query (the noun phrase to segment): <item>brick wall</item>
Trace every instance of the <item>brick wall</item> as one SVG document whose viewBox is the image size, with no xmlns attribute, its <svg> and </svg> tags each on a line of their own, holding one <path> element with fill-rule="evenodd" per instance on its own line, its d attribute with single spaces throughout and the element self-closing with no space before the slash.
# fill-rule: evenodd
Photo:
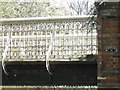
<svg viewBox="0 0 120 90">
<path fill-rule="evenodd" d="M 100 72 L 101 77 L 105 77 L 105 79 L 101 81 L 102 83 L 102 88 L 103 86 L 106 87 L 119 87 L 119 71 L 120 55 L 120 39 L 119 41 L 120 37 L 119 24 L 120 24 L 119 17 L 119 12 L 118 14 L 119 9 L 118 8 L 119 4 L 114 2 L 107 2 L 105 3 L 104 3 L 97 8 L 98 10 L 98 16 L 97 20 L 98 26 L 99 28 L 97 29 L 98 37 L 98 57 L 101 63 L 102 63 L 100 68 L 99 74 Z"/>
</svg>

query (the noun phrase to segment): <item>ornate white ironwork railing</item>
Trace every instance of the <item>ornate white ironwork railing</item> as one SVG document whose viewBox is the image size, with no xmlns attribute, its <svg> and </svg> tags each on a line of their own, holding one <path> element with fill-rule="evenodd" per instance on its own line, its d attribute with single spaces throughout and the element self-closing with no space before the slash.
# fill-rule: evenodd
<svg viewBox="0 0 120 90">
<path fill-rule="evenodd" d="M 0 59 L 2 59 L 4 55 L 2 54 L 6 53 L 6 55 L 5 59 L 9 61 L 14 60 L 26 61 L 29 60 L 33 61 L 45 60 L 45 58 L 48 58 L 53 61 L 54 60 L 77 60 L 84 56 L 92 54 L 97 54 L 97 42 L 96 35 L 97 37 L 96 29 L 93 28 L 91 23 L 87 23 L 88 21 L 88 16 L 71 16 L 69 17 L 52 17 L 46 18 L 48 17 L 43 18 L 39 17 L 33 18 L 21 18 L 5 19 L 1 19 L 0 22 L 1 23 L 0 28 Z M 7 49 L 5 53 L 5 50 L 7 48 L 9 49 Z"/>
</svg>

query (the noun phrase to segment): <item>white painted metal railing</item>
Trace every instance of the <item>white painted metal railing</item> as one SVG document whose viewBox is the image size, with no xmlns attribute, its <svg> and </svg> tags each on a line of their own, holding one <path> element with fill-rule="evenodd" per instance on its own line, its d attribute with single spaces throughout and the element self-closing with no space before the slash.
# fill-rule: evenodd
<svg viewBox="0 0 120 90">
<path fill-rule="evenodd" d="M 46 58 L 53 61 L 54 60 L 77 60 L 81 57 L 85 56 L 89 54 L 97 54 L 97 42 L 96 35 L 97 37 L 96 29 L 91 28 L 91 23 L 88 23 L 88 16 L 68 16 L 64 17 L 47 17 L 41 18 L 43 17 L 27 18 L 21 18 L 5 19 L 1 19 L 0 22 L 1 23 L 0 30 L 0 59 L 2 59 L 5 52 L 6 51 L 6 55 L 5 59 L 9 61 L 17 61 L 15 60 L 25 61 L 30 60 L 32 61 L 43 60 L 44 62 L 45 58 Z M 6 40 L 10 40 L 10 47 L 9 45 L 7 51 L 4 49 L 6 49 L 8 41 Z M 53 34 L 54 31 L 54 36 Z"/>
</svg>

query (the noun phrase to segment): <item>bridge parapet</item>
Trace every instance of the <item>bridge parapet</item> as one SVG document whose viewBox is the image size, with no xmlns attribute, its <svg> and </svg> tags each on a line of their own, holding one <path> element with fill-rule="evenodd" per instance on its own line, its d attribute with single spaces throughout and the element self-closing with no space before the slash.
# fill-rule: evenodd
<svg viewBox="0 0 120 90">
<path fill-rule="evenodd" d="M 46 17 L 44 18 L 40 17 L 30 18 L 21 18 L 5 19 L 1 19 L 0 21 L 2 24 L 1 23 L 0 36 L 0 49 L 1 47 L 0 54 L 0 58 L 1 60 L 4 55 L 3 54 L 7 55 L 6 56 L 5 59 L 9 61 L 18 61 L 16 60 L 25 61 L 29 60 L 32 61 L 40 61 L 38 60 L 44 61 L 48 56 L 50 60 L 59 60 L 57 61 L 64 60 L 68 60 L 66 61 L 75 60 L 86 60 L 81 58 L 82 57 L 84 57 L 88 55 L 96 55 L 97 53 L 97 44 L 96 37 L 97 35 L 96 30 L 91 22 L 88 21 L 90 21 L 88 16 L 71 16 L 69 17 L 54 17 L 50 18 Z M 97 17 L 93 18 L 96 19 L 96 18 Z M 94 16 L 89 16 L 92 17 Z M 7 47 L 7 51 L 6 49 Z"/>
</svg>

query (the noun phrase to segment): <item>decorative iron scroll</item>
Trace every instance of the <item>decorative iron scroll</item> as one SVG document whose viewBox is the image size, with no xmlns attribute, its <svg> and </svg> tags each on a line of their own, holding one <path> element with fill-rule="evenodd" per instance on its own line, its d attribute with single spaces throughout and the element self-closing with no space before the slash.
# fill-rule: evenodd
<svg viewBox="0 0 120 90">
<path fill-rule="evenodd" d="M 7 38 L 9 34 L 10 36 L 10 45 L 7 52 L 6 59 L 7 60 L 18 60 L 22 61 L 26 60 L 45 60 L 46 56 L 46 53 L 48 50 L 50 43 L 51 36 L 53 31 L 55 31 L 55 34 L 54 41 L 52 49 L 50 53 L 49 59 L 53 61 L 54 60 L 72 60 L 72 59 L 76 60 L 81 57 L 91 54 L 97 54 L 97 43 L 96 38 L 97 32 L 96 34 L 96 29 L 90 28 L 92 27 L 91 24 L 87 24 L 83 27 L 82 27 L 86 22 L 87 17 L 82 18 L 84 17 L 75 18 L 71 17 L 70 19 L 68 18 L 60 18 L 46 19 L 42 19 L 38 20 L 37 18 L 33 20 L 33 19 L 16 20 L 12 19 L 7 21 L 3 20 L 1 21 L 2 23 L 0 31 L 0 57 L 2 60 L 2 55 L 5 49 L 5 46 L 7 42 Z"/>
</svg>

